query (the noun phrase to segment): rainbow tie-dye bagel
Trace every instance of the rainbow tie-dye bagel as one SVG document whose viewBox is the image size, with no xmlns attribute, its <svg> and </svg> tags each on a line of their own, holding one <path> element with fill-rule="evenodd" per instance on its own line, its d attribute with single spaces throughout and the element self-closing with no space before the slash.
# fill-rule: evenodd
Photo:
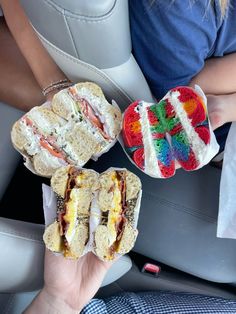
<svg viewBox="0 0 236 314">
<path fill-rule="evenodd" d="M 217 154 L 219 147 L 209 124 L 206 103 L 206 97 L 198 86 L 194 89 L 189 87 L 181 86 L 170 90 L 162 100 L 158 104 L 147 103 L 143 101 L 137 101 L 133 103 L 126 109 L 123 119 L 123 127 L 122 132 L 125 151 L 138 167 L 150 176 L 160 178 L 167 178 L 173 176 L 177 168 L 181 167 L 188 171 L 199 169 L 206 164 Z"/>
</svg>

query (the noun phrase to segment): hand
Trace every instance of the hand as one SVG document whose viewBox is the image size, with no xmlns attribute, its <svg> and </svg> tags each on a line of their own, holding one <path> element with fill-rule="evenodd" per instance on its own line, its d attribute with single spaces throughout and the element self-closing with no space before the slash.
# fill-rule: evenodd
<svg viewBox="0 0 236 314">
<path fill-rule="evenodd" d="M 44 286 L 42 290 L 27 309 L 26 308 L 25 314 L 58 313 L 68 314 L 73 313 L 79 313 L 95 294 L 99 288 L 106 273 L 111 266 L 113 262 L 104 262 L 98 259 L 93 253 L 89 253 L 77 260 L 67 259 L 60 255 L 56 255 L 48 250 L 46 249 L 45 254 L 44 277 Z"/>
<path fill-rule="evenodd" d="M 48 294 L 61 299 L 72 308 L 78 310 L 82 309 L 96 293 L 99 288 L 106 273 L 113 263 L 109 262 L 104 262 L 98 259 L 93 253 L 89 253 L 77 260 L 66 259 L 62 256 L 57 256 L 46 249 L 45 256 L 45 263 L 44 278 L 45 284 L 44 289 Z"/>
<path fill-rule="evenodd" d="M 209 118 L 213 129 L 214 130 L 219 127 L 228 122 L 236 121 L 236 94 L 231 94 L 227 95 L 208 95 L 207 98 Z"/>
</svg>

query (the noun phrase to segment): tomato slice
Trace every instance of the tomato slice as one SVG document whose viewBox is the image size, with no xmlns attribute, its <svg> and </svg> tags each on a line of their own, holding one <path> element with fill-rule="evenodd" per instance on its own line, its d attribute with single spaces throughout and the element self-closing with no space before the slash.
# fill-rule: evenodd
<svg viewBox="0 0 236 314">
<path fill-rule="evenodd" d="M 25 121 L 27 125 L 33 127 L 33 122 L 26 116 L 24 116 L 23 119 Z"/>
<path fill-rule="evenodd" d="M 64 153 L 57 150 L 50 142 L 50 140 L 52 141 L 54 140 L 53 137 L 46 138 L 42 136 L 41 135 L 38 131 L 36 127 L 34 125 L 32 121 L 26 116 L 22 118 L 26 123 L 27 125 L 31 127 L 34 133 L 40 136 L 40 145 L 44 148 L 49 151 L 50 154 L 56 157 L 64 160 L 65 161 L 66 161 L 66 157 Z"/>
<path fill-rule="evenodd" d="M 100 129 L 103 130 L 103 125 L 100 121 L 98 117 L 96 116 L 94 111 L 93 109 L 85 99 L 81 99 L 82 107 L 82 111 L 89 120 Z"/>
<path fill-rule="evenodd" d="M 39 132 L 37 128 L 30 119 L 26 116 L 24 116 L 23 119 L 24 122 L 25 120 L 26 125 L 31 127 L 33 131 L 34 134 L 39 134 Z"/>
<path fill-rule="evenodd" d="M 80 101 L 82 105 L 82 111 L 84 114 L 92 124 L 96 126 L 99 130 L 102 135 L 105 139 L 110 140 L 112 139 L 104 130 L 103 124 L 102 123 L 99 118 L 99 117 L 96 116 L 95 112 L 88 102 L 84 99 L 81 99 Z"/>
<path fill-rule="evenodd" d="M 43 138 L 40 138 L 40 145 L 47 150 L 48 150 L 50 154 L 56 157 L 64 160 L 66 159 L 64 154 L 61 152 L 60 152 L 57 150 L 49 143 Z"/>
<path fill-rule="evenodd" d="M 75 101 L 79 101 L 81 106 L 81 110 L 82 112 L 93 125 L 97 127 L 104 138 L 108 140 L 112 140 L 112 138 L 104 131 L 104 127 L 98 116 L 97 117 L 94 110 L 92 107 L 86 99 L 79 96 L 76 89 L 77 88 L 71 87 L 70 86 L 69 91 L 74 99 Z"/>
</svg>

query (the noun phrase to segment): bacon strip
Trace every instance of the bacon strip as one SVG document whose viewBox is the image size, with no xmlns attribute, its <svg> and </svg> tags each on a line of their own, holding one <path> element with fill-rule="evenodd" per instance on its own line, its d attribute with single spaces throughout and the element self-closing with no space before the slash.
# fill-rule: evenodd
<svg viewBox="0 0 236 314">
<path fill-rule="evenodd" d="M 73 168 L 75 167 L 70 167 L 68 174 L 68 178 L 66 188 L 64 202 L 64 206 L 63 210 L 59 213 L 58 218 L 58 219 L 60 226 L 60 235 L 63 236 L 64 236 L 68 228 L 69 224 L 64 220 L 64 216 L 66 215 L 67 207 L 66 208 L 68 200 L 69 202 L 71 190 L 75 187 L 76 183 L 75 180 L 77 176 L 81 173 L 81 170 L 75 169 Z M 66 246 L 67 244 L 66 238 L 65 237 L 64 240 Z"/>
<path fill-rule="evenodd" d="M 121 238 L 125 224 L 127 220 L 125 216 L 125 213 L 127 209 L 126 194 L 126 173 L 124 172 L 118 172 L 119 177 L 121 194 L 122 204 L 121 203 L 122 208 L 120 218 L 116 225 L 117 231 L 117 237 L 116 241 L 119 241 Z"/>
</svg>

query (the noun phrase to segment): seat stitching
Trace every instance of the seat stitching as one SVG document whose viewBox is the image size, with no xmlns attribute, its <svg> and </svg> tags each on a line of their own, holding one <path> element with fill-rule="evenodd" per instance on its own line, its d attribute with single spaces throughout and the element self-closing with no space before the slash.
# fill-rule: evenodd
<svg viewBox="0 0 236 314">
<path fill-rule="evenodd" d="M 207 214 L 203 214 L 201 213 L 197 210 L 193 208 L 182 205 L 183 204 L 174 203 L 168 200 L 160 198 L 149 193 L 147 193 L 149 197 L 145 197 L 145 192 L 143 195 L 144 198 L 149 199 L 151 198 L 156 201 L 154 202 L 158 202 L 161 204 L 166 207 L 170 207 L 175 210 L 177 211 L 181 211 L 200 219 L 216 224 L 217 220 L 213 217 Z"/>
<path fill-rule="evenodd" d="M 69 24 L 67 20 L 67 18 L 65 14 L 64 16 L 64 20 L 70 36 L 74 49 L 75 53 L 76 53 L 76 57 L 79 58 L 78 51 L 76 47 L 74 37 Z"/>
<path fill-rule="evenodd" d="M 133 100 L 127 95 L 125 91 L 124 91 L 119 87 L 114 84 L 108 77 L 106 77 L 102 71 L 97 69 L 96 67 L 86 63 L 80 60 L 76 59 L 75 59 L 69 55 L 64 53 L 60 50 L 54 46 L 50 45 L 41 34 L 39 34 L 41 39 L 47 44 L 50 48 L 51 49 L 55 51 L 62 56 L 83 67 L 95 73 L 99 76 L 101 77 L 108 83 L 115 93 L 117 93 L 122 98 L 123 98 L 125 102 L 128 98 L 129 102 Z M 126 96 L 127 98 L 126 100 L 125 98 Z"/>
<path fill-rule="evenodd" d="M 71 15 L 71 18 L 77 19 L 84 22 L 85 21 L 87 21 L 86 18 L 102 18 L 102 20 L 106 20 L 107 19 L 112 15 L 114 11 L 114 7 L 116 6 L 117 0 L 115 0 L 113 5 L 109 11 L 103 15 L 87 15 L 77 14 L 67 9 L 66 9 L 60 5 L 56 3 L 52 0 L 51 1 L 47 0 L 42 0 L 49 6 L 50 6 L 57 11 L 62 14 L 68 13 L 78 17 L 72 17 Z M 78 18 L 79 16 L 84 18 Z"/>
<path fill-rule="evenodd" d="M 42 243 L 42 237 L 39 236 L 37 237 L 32 234 L 21 232 L 16 232 L 9 229 L 0 229 L 0 234 L 7 235 L 7 236 L 20 238 L 26 240 L 33 240 L 33 241 Z"/>
</svg>

